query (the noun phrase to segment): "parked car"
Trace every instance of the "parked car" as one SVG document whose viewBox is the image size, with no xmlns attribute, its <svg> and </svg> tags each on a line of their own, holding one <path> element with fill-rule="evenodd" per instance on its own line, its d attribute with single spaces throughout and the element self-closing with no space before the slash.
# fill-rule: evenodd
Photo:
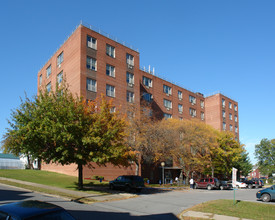
<svg viewBox="0 0 275 220">
<path fill-rule="evenodd" d="M 220 190 L 229 189 L 231 189 L 232 188 L 232 184 L 228 183 L 228 181 L 220 181 Z"/>
<path fill-rule="evenodd" d="M 249 189 L 254 188 L 259 188 L 260 187 L 259 182 L 260 181 L 254 180 L 250 180 L 246 179 L 241 182 L 248 184 L 247 185 L 247 186 Z"/>
<path fill-rule="evenodd" d="M 27 200 L 25 201 L 11 203 L 3 205 L 0 206 L 0 219 L 11 220 L 48 220 L 52 219 L 65 220 L 75 220 L 75 218 L 70 215 L 66 210 L 59 206 L 52 204 L 44 202 L 33 200 Z"/>
<path fill-rule="evenodd" d="M 112 189 L 121 189 L 127 191 L 125 192 L 129 192 L 134 189 L 135 190 L 138 192 L 140 192 L 144 187 L 144 180 L 142 177 L 134 175 L 124 175 L 118 177 L 114 180 L 109 182 L 109 188 Z"/>
<path fill-rule="evenodd" d="M 232 181 L 228 181 L 228 183 L 232 185 L 232 187 L 239 188 L 246 188 L 247 186 L 247 184 L 242 182 L 236 181 L 235 184 L 236 184 L 234 187 Z"/>
<path fill-rule="evenodd" d="M 256 193 L 256 198 L 263 201 L 264 202 L 270 202 L 271 200 L 275 200 L 275 185 L 271 186 L 271 187 L 260 190 Z"/>
<path fill-rule="evenodd" d="M 255 178 L 250 179 L 254 182 L 255 186 L 255 188 L 262 188 L 263 184 L 263 181 L 261 179 Z"/>
<path fill-rule="evenodd" d="M 203 178 L 196 182 L 195 183 L 194 187 L 195 189 L 200 188 L 204 188 L 210 190 L 214 189 L 218 189 L 220 188 L 220 184 L 221 184 L 219 180 L 216 178 Z"/>
</svg>

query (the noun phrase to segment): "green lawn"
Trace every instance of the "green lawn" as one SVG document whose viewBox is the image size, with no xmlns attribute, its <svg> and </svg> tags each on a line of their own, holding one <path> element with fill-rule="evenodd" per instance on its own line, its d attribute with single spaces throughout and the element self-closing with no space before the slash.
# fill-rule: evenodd
<svg viewBox="0 0 275 220">
<path fill-rule="evenodd" d="M 202 212 L 218 214 L 222 215 L 231 216 L 242 218 L 245 218 L 259 220 L 267 220 L 274 219 L 275 217 L 275 205 L 263 203 L 256 203 L 252 202 L 238 201 L 234 206 L 233 201 L 234 200 L 214 200 L 216 201 L 211 201 L 197 205 L 187 210 L 190 211 L 198 211 Z"/>
<path fill-rule="evenodd" d="M 53 172 L 44 171 L 40 170 L 0 170 L 0 177 L 4 177 L 9 178 L 20 180 L 37 183 L 52 186 L 68 189 L 77 190 L 77 181 L 78 181 L 77 177 L 70 176 Z M 108 183 L 109 182 L 104 182 L 100 183 L 100 182 L 95 180 L 91 181 L 84 180 L 84 186 L 95 186 L 95 187 L 107 185 Z"/>
</svg>

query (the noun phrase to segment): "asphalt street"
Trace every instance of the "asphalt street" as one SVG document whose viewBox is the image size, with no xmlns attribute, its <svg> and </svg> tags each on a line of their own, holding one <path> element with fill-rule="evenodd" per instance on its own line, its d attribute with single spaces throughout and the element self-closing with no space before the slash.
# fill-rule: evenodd
<svg viewBox="0 0 275 220">
<path fill-rule="evenodd" d="M 177 219 L 176 216 L 184 210 L 202 202 L 219 199 L 233 199 L 234 195 L 233 190 L 226 190 L 222 191 L 218 190 L 200 190 L 178 191 L 165 191 L 160 193 L 150 194 L 141 194 L 137 197 L 118 201 L 106 202 L 100 202 L 88 205 L 69 201 L 61 198 L 41 194 L 21 189 L 0 184 L 0 205 L 3 204 L 23 200 L 28 200 L 30 199 L 50 202 L 63 207 L 71 213 L 75 218 L 80 219 L 138 219 Z M 240 189 L 235 191 L 235 196 L 236 200 L 239 200 L 256 202 L 256 193 L 259 189 Z"/>
</svg>

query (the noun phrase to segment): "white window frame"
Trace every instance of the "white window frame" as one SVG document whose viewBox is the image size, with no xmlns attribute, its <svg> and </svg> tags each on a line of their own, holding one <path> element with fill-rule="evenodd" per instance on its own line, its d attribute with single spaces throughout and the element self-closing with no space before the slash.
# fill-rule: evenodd
<svg viewBox="0 0 275 220">
<path fill-rule="evenodd" d="M 97 81 L 93 79 L 89 78 L 86 78 L 86 86 L 87 90 L 93 92 L 97 92 Z"/>
<path fill-rule="evenodd" d="M 134 103 L 134 93 L 129 91 L 127 91 L 127 96 L 126 100 L 127 98 L 127 102 L 132 103 Z"/>
<path fill-rule="evenodd" d="M 222 113 L 222 117 L 225 118 L 226 118 L 226 113 L 223 109 Z"/>
<path fill-rule="evenodd" d="M 237 106 L 238 105 L 234 104 L 234 111 L 238 112 L 237 111 Z"/>
<path fill-rule="evenodd" d="M 178 109 L 179 113 L 183 113 L 183 105 L 182 104 L 178 104 Z"/>
<path fill-rule="evenodd" d="M 172 118 L 172 114 L 170 114 L 164 113 L 164 117 L 165 119 L 169 119 Z"/>
<path fill-rule="evenodd" d="M 239 127 L 235 126 L 235 133 L 238 133 L 238 128 Z"/>
<path fill-rule="evenodd" d="M 172 101 L 165 99 L 163 100 L 164 106 L 165 107 L 168 109 L 172 109 Z"/>
<path fill-rule="evenodd" d="M 52 70 L 51 65 L 49 65 L 46 69 L 46 77 L 49 78 L 50 74 L 51 76 Z"/>
<path fill-rule="evenodd" d="M 153 100 L 153 95 L 149 93 L 145 92 L 143 92 L 142 97 L 145 101 L 150 102 Z"/>
<path fill-rule="evenodd" d="M 229 119 L 232 121 L 233 120 L 232 113 L 229 113 Z"/>
<path fill-rule="evenodd" d="M 106 85 L 106 95 L 110 97 L 115 97 L 115 87 L 111 85 L 107 84 Z"/>
<path fill-rule="evenodd" d="M 232 104 L 233 103 L 229 102 L 229 109 L 232 109 Z"/>
<path fill-rule="evenodd" d="M 226 124 L 227 123 L 223 122 L 223 130 L 226 130 Z"/>
<path fill-rule="evenodd" d="M 192 105 L 196 104 L 196 97 L 192 96 L 193 95 L 189 95 L 189 101 Z"/>
<path fill-rule="evenodd" d="M 57 60 L 57 65 L 59 68 L 61 64 L 64 60 L 64 55 L 63 51 L 58 55 Z"/>
<path fill-rule="evenodd" d="M 87 35 L 87 47 L 91 48 L 95 50 L 97 50 L 97 39 L 91 36 Z"/>
<path fill-rule="evenodd" d="M 127 72 L 126 73 L 126 82 L 129 84 L 134 84 L 134 74 Z"/>
<path fill-rule="evenodd" d="M 178 89 L 178 99 L 181 100 L 182 100 L 182 91 L 179 91 Z"/>
<path fill-rule="evenodd" d="M 148 87 L 152 87 L 152 79 L 148 78 L 144 76 L 143 77 L 143 84 Z"/>
<path fill-rule="evenodd" d="M 114 106 L 110 108 L 110 113 L 115 113 L 116 111 L 116 107 Z"/>
<path fill-rule="evenodd" d="M 115 47 L 112 46 L 108 44 L 106 44 L 106 54 L 111 57 L 114 58 L 115 58 Z"/>
<path fill-rule="evenodd" d="M 97 60 L 94 58 L 87 56 L 86 61 L 86 65 L 87 69 L 94 70 L 92 71 L 97 71 Z"/>
<path fill-rule="evenodd" d="M 126 56 L 126 63 L 131 66 L 134 66 L 134 56 L 130 54 L 127 53 Z"/>
<path fill-rule="evenodd" d="M 40 74 L 39 79 L 39 84 L 41 87 L 43 79 L 42 76 L 43 78 L 42 74 Z"/>
<path fill-rule="evenodd" d="M 226 105 L 225 104 L 225 99 L 222 99 L 222 106 L 224 109 Z"/>
<path fill-rule="evenodd" d="M 238 118 L 235 114 L 234 119 L 235 120 L 233 121 L 238 122 Z"/>
<path fill-rule="evenodd" d="M 46 86 L 46 89 L 49 93 L 51 90 L 51 82 L 49 82 Z"/>
<path fill-rule="evenodd" d="M 62 82 L 63 80 L 63 69 L 57 76 L 57 83 L 59 86 Z"/>
<path fill-rule="evenodd" d="M 190 108 L 189 109 L 189 113 L 192 117 L 196 117 L 196 109 Z"/>
<path fill-rule="evenodd" d="M 201 120 L 204 120 L 205 119 L 205 115 L 204 112 L 201 112 Z"/>
<path fill-rule="evenodd" d="M 200 105 L 203 110 L 204 107 L 204 101 L 202 100 L 200 100 Z"/>
<path fill-rule="evenodd" d="M 164 84 L 163 87 L 163 92 L 167 94 L 168 95 L 172 95 L 172 88 L 171 87 Z"/>
<path fill-rule="evenodd" d="M 230 131 L 233 131 L 233 127 L 230 123 L 229 129 L 230 127 Z"/>
<path fill-rule="evenodd" d="M 106 75 L 113 77 L 115 77 L 115 67 L 111 65 L 107 64 L 106 65 Z"/>
</svg>

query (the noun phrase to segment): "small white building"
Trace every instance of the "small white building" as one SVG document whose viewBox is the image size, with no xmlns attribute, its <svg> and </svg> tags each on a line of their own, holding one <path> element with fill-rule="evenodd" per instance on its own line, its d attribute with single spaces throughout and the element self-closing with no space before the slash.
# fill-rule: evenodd
<svg viewBox="0 0 275 220">
<path fill-rule="evenodd" d="M 15 156 L 11 154 L 6 154 L 0 153 L 0 169 L 25 169 L 25 164 L 24 162 L 20 160 L 20 158 Z"/>
</svg>

